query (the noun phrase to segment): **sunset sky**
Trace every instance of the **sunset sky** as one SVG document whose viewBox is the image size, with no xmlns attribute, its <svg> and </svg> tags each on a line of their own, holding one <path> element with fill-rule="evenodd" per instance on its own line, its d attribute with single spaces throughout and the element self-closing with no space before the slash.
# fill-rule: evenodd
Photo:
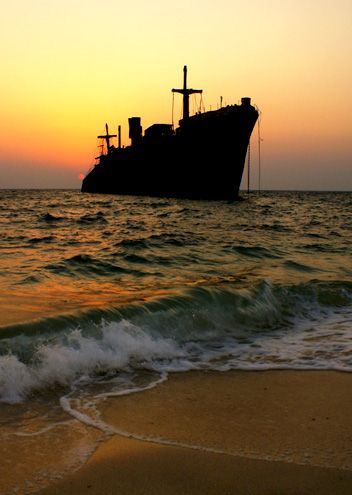
<svg viewBox="0 0 352 495">
<path fill-rule="evenodd" d="M 88 171 L 97 153 L 97 135 L 104 131 L 105 121 L 116 132 L 117 125 L 122 124 L 123 144 L 129 145 L 127 123 L 128 116 L 141 116 L 144 129 L 154 122 L 171 123 L 172 87 L 182 86 L 182 67 L 187 63 L 190 87 L 203 88 L 205 109 L 216 108 L 222 95 L 225 103 L 237 103 L 242 96 L 250 96 L 262 113 L 262 187 L 268 189 L 313 189 L 352 190 L 352 0 L 193 0 L 136 0 L 129 2 L 113 0 L 14 0 L 2 3 L 0 29 L 1 78 L 0 187 L 80 187 L 79 175 Z M 252 136 L 252 185 L 256 188 L 257 146 L 257 127 Z M 181 99 L 176 95 L 175 122 L 180 117 Z"/>
</svg>

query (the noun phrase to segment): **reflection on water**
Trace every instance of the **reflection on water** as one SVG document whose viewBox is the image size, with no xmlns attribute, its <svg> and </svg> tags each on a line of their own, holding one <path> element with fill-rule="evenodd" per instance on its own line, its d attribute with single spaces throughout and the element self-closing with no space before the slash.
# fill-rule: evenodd
<svg viewBox="0 0 352 495">
<path fill-rule="evenodd" d="M 351 275 L 350 257 L 351 253 L 351 194 L 344 193 L 266 193 L 238 203 L 190 201 L 185 200 L 87 195 L 66 191 L 2 191 L 0 221 L 3 241 L 2 245 L 0 289 L 10 306 L 12 297 L 28 306 L 28 312 L 40 316 L 83 308 L 95 304 L 118 303 L 127 296 L 138 299 L 142 290 L 147 298 L 157 291 L 181 289 L 187 284 L 202 283 L 218 283 L 233 277 L 245 277 L 249 285 L 257 280 L 269 278 L 273 281 L 287 283 L 315 278 L 342 280 Z"/>
<path fill-rule="evenodd" d="M 351 326 L 352 274 L 351 256 L 352 198 L 351 193 L 263 193 L 237 203 L 113 196 L 83 195 L 75 191 L 1 191 L 0 228 L 2 240 L 0 255 L 0 416 L 4 465 L 3 492 L 9 494 L 14 486 L 27 493 L 47 480 L 79 464 L 104 434 L 96 408 L 97 402 L 106 394 L 121 394 L 148 388 L 167 378 L 168 372 L 198 369 L 258 369 L 279 368 L 352 370 Z M 12 465 L 15 456 L 18 460 L 18 473 L 8 478 L 6 464 Z M 73 450 L 61 458 L 60 453 L 66 441 Z M 53 444 L 57 452 L 51 456 Z M 34 464 L 42 468 L 33 471 Z"/>
</svg>

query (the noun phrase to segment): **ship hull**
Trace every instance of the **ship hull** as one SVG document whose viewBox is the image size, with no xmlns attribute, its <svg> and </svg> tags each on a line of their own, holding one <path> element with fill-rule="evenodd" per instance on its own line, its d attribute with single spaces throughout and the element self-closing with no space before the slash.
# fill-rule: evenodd
<svg viewBox="0 0 352 495">
<path fill-rule="evenodd" d="M 250 137 L 258 116 L 257 110 L 252 105 L 235 105 L 214 111 L 196 115 L 180 122 L 180 126 L 174 134 L 154 140 L 142 139 L 137 145 L 115 149 L 100 158 L 100 163 L 83 179 L 82 192 L 188 198 L 193 199 L 237 199 Z"/>
</svg>

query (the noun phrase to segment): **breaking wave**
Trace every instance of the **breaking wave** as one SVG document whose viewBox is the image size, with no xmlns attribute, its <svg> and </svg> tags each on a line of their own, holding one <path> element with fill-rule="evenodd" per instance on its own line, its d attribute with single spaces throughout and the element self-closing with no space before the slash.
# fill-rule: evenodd
<svg viewBox="0 0 352 495">
<path fill-rule="evenodd" d="M 42 320 L 26 324 L 0 329 L 0 400 L 12 403 L 19 402 L 40 391 L 70 390 L 104 383 L 125 389 L 150 386 L 151 382 L 160 380 L 160 376 L 172 372 L 205 369 L 215 370 L 292 368 L 297 369 L 331 369 L 352 371 L 352 345 L 349 335 L 352 318 L 352 283 L 335 281 L 326 282 L 312 281 L 308 283 L 286 286 L 263 281 L 254 287 L 225 289 L 197 287 L 180 294 L 121 307 L 114 307 Z"/>
</svg>

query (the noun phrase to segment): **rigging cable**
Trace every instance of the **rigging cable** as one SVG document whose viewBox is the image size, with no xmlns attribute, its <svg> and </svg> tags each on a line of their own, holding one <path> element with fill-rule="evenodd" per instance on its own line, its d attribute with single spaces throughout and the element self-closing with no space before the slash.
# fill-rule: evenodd
<svg viewBox="0 0 352 495">
<path fill-rule="evenodd" d="M 174 131 L 174 94 L 176 93 L 172 92 L 172 128 Z"/>
<path fill-rule="evenodd" d="M 200 101 L 200 112 L 205 112 L 205 108 L 203 100 L 203 95 L 201 92 Z"/>
<path fill-rule="evenodd" d="M 196 107 L 196 96 L 194 93 L 192 96 L 192 113 L 193 115 L 196 111 L 195 109 Z"/>
<path fill-rule="evenodd" d="M 247 194 L 249 194 L 250 190 L 250 140 L 248 144 L 247 159 Z"/>
<path fill-rule="evenodd" d="M 258 110 L 259 115 L 258 120 L 258 125 L 257 129 L 258 133 L 258 190 L 259 194 L 261 190 L 261 140 L 262 142 L 261 135 L 261 131 L 260 127 L 261 121 L 261 113 L 259 109 Z"/>
<path fill-rule="evenodd" d="M 193 114 L 197 114 L 199 111 L 198 99 L 198 95 L 196 94 L 191 95 L 193 96 Z"/>
</svg>

